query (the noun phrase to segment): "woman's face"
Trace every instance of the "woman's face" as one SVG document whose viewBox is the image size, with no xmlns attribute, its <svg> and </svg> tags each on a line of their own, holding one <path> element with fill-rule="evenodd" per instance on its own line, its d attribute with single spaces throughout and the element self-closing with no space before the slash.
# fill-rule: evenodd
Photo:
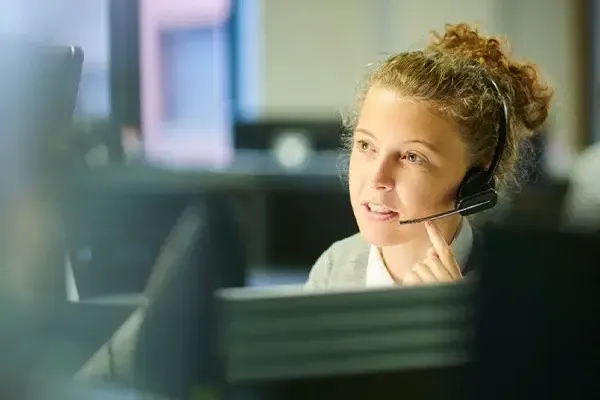
<svg viewBox="0 0 600 400">
<path fill-rule="evenodd" d="M 369 243 L 379 246 L 391 246 L 422 237 L 426 239 L 426 233 L 421 224 L 399 225 L 398 220 L 412 219 L 450 210 L 454 207 L 456 191 L 468 168 L 468 156 L 466 147 L 460 138 L 458 125 L 431 112 L 426 103 L 399 97 L 393 90 L 374 86 L 369 89 L 360 112 L 357 128 L 354 133 L 349 169 L 349 184 L 351 201 L 356 220 L 362 234 Z M 447 218 L 443 223 L 452 223 Z"/>
</svg>

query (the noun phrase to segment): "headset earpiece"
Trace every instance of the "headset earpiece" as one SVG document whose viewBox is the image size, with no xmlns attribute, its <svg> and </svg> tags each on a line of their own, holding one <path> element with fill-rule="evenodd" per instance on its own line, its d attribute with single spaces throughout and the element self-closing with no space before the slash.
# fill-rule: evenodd
<svg viewBox="0 0 600 400">
<path fill-rule="evenodd" d="M 489 178 L 489 172 L 481 168 L 472 168 L 465 176 L 457 192 L 456 209 L 464 209 L 460 214 L 465 216 L 477 213 L 494 207 L 497 203 L 498 197 L 495 188 L 494 180 Z"/>
<path fill-rule="evenodd" d="M 482 168 L 471 168 L 465 175 L 465 176 L 459 187 L 457 194 L 457 201 L 460 201 L 460 199 L 472 196 L 489 188 L 488 180 L 489 174 Z"/>
<path fill-rule="evenodd" d="M 495 189 L 494 179 L 489 180 L 489 172 L 481 168 L 472 168 L 466 175 L 458 189 L 456 200 L 456 210 L 462 210 L 460 215 L 465 216 L 488 210 L 493 207 L 498 203 L 498 195 Z"/>
</svg>

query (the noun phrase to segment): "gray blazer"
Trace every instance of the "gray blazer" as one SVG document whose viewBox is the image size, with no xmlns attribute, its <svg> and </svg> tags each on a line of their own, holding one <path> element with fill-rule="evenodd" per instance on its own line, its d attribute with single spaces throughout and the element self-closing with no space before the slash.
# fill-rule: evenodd
<svg viewBox="0 0 600 400">
<path fill-rule="evenodd" d="M 367 268 L 370 246 L 359 233 L 357 233 L 333 244 L 320 256 L 312 268 L 305 286 L 306 289 L 324 289 L 365 288 Z M 471 225 L 467 219 L 463 219 L 460 230 L 451 246 L 460 265 L 465 275 L 475 269 L 475 264 L 479 261 L 477 257 L 473 257 L 474 243 L 474 237 Z"/>
<path fill-rule="evenodd" d="M 320 256 L 314 265 L 311 270 L 305 288 L 310 289 L 349 288 L 365 287 L 366 283 L 366 271 L 370 246 L 359 233 L 356 234 L 334 243 Z"/>
</svg>

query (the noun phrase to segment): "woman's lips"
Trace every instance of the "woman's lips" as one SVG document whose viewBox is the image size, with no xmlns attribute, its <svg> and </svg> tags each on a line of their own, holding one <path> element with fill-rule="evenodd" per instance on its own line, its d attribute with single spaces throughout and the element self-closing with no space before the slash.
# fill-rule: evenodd
<svg viewBox="0 0 600 400">
<path fill-rule="evenodd" d="M 384 204 L 368 202 L 363 204 L 363 208 L 364 208 L 367 214 L 368 218 L 374 221 L 383 222 L 393 220 L 398 218 L 399 213 L 386 206 Z"/>
</svg>

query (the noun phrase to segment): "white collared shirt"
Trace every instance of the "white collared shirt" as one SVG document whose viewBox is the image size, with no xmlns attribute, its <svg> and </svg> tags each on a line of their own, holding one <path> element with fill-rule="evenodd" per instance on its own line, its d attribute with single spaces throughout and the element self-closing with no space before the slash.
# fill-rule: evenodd
<svg viewBox="0 0 600 400">
<path fill-rule="evenodd" d="M 366 272 L 366 287 L 386 287 L 395 286 L 396 284 L 385 265 L 382 259 L 379 251 L 376 246 L 372 245 L 370 247 Z M 471 226 L 466 218 L 462 218 L 461 225 L 458 232 L 451 245 L 457 261 L 461 268 L 464 268 L 470 254 L 473 242 L 473 235 Z"/>
</svg>

